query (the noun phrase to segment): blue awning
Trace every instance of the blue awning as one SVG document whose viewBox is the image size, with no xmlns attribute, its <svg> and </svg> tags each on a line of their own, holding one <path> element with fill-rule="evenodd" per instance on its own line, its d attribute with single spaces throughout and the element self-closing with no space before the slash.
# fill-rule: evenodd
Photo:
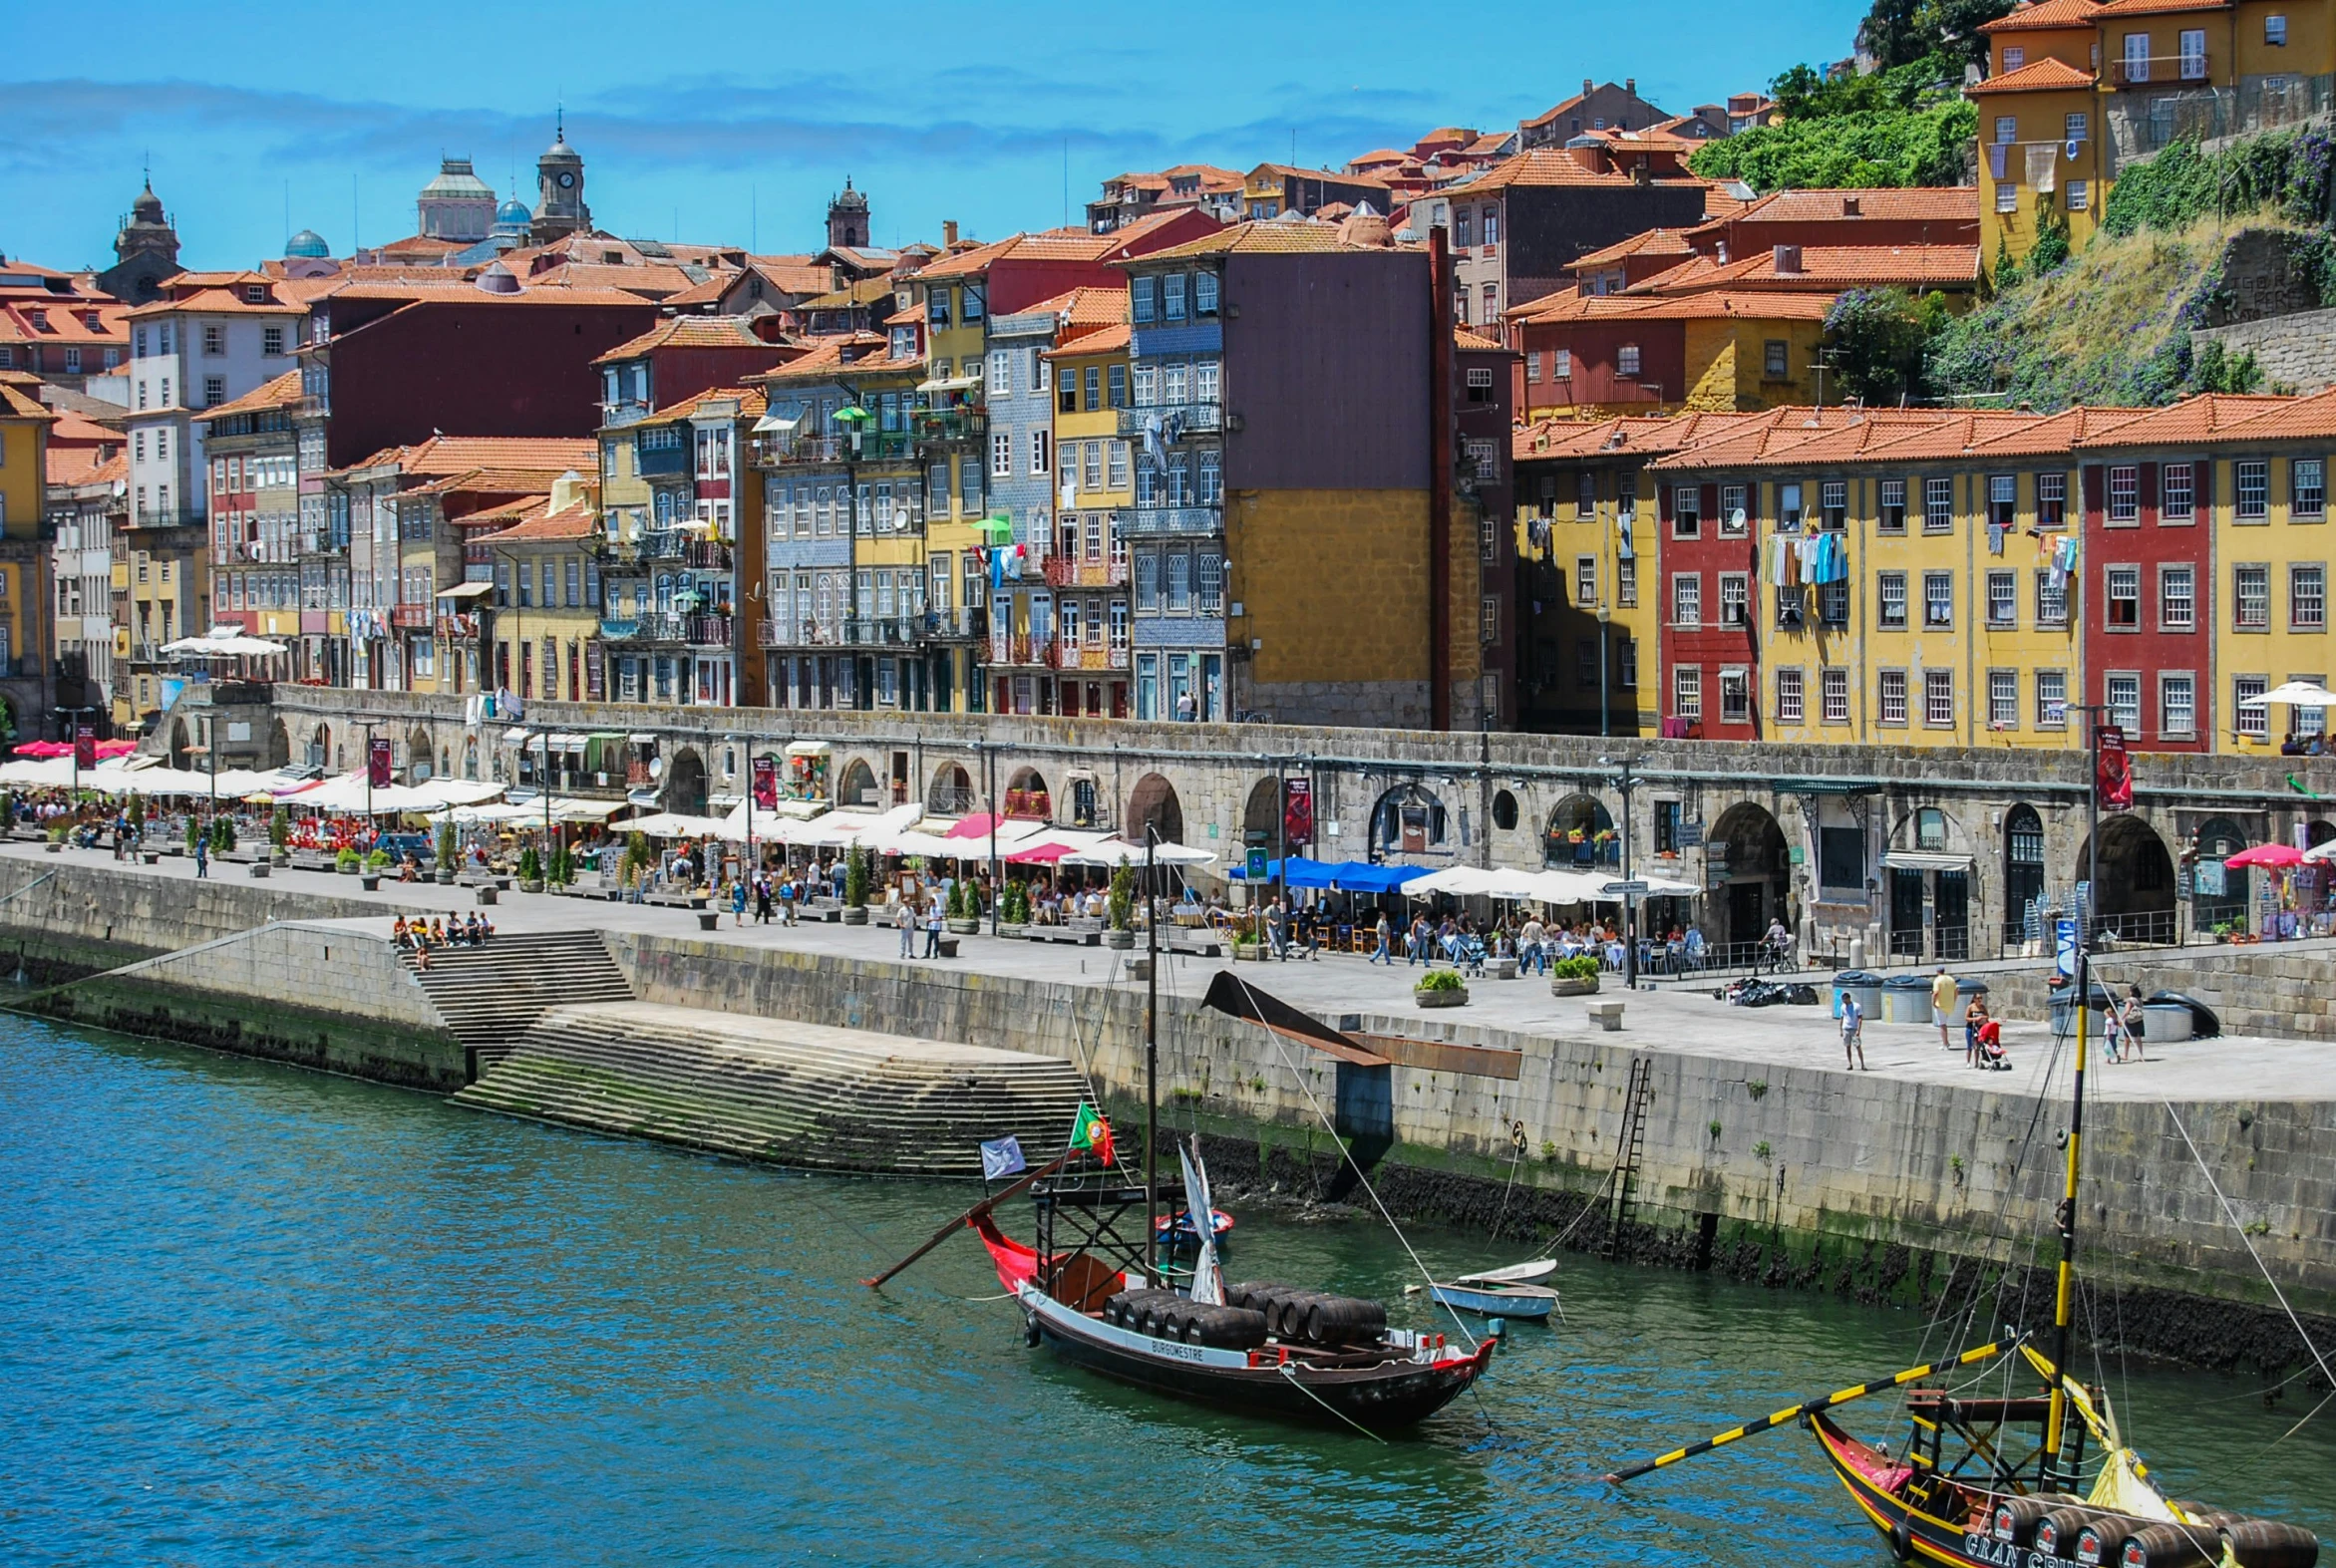
<svg viewBox="0 0 2336 1568">
<path fill-rule="evenodd" d="M 1290 857 L 1286 885 L 1295 889 L 1332 889 L 1362 893 L 1395 892 L 1411 880 L 1430 874 L 1428 868 L 1353 861 L 1330 864 L 1300 857 Z M 1263 880 L 1268 882 L 1281 880 L 1282 861 L 1269 858 Z M 1235 864 L 1227 874 L 1233 879 L 1245 880 L 1245 867 Z"/>
<path fill-rule="evenodd" d="M 1325 863 L 1301 857 L 1290 857 L 1287 862 L 1286 885 L 1293 888 L 1325 889 L 1331 886 L 1333 867 Z M 1281 859 L 1268 859 L 1262 880 L 1272 882 L 1283 881 L 1284 863 Z M 1246 880 L 1245 866 L 1236 864 L 1228 873 L 1231 878 Z"/>
</svg>

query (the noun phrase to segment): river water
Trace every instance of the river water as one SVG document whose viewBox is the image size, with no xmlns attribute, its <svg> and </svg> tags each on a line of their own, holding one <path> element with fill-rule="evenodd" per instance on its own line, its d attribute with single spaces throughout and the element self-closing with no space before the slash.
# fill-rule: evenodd
<svg viewBox="0 0 2336 1568">
<path fill-rule="evenodd" d="M 1613 1463 L 1909 1362 L 1922 1345 L 1919 1318 L 1570 1258 L 1561 1271 L 1567 1326 L 1518 1329 L 1482 1390 L 1398 1443 L 1227 1416 L 1118 1389 L 1028 1351 L 976 1243 L 954 1240 L 877 1298 L 854 1282 L 904 1252 L 967 1198 L 963 1188 L 795 1175 L 477 1114 L 383 1087 L 3 1019 L 0 1023 L 0 1562 L 576 1564 L 1090 1562 L 1344 1563 L 1457 1560 L 1701 1565 L 1883 1564 L 1802 1433 L 1782 1430 L 1612 1493 L 1594 1478 Z M 2175 1491 L 2336 1530 L 2336 1410 L 2281 1442 L 2309 1402 L 2292 1395 L 2271 1411 L 2246 1381 L 2111 1366 L 2129 1426 Z M 1325 1283 L 1399 1302 L 1407 1260 L 1382 1227 L 1243 1214 L 1234 1272 Z M 1484 1241 L 1420 1230 L 1412 1239 L 1433 1265 L 1494 1262 Z M 1895 1413 L 1877 1405 L 1864 1429 L 1897 1440 Z"/>
</svg>

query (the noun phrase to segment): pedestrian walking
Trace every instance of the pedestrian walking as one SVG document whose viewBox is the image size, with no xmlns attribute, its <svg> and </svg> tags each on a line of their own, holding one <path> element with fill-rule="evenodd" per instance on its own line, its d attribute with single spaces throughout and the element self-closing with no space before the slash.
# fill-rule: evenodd
<svg viewBox="0 0 2336 1568">
<path fill-rule="evenodd" d="M 1392 968 L 1393 958 L 1391 948 L 1392 926 L 1388 915 L 1383 909 L 1378 916 L 1375 929 L 1376 947 L 1369 961 L 1374 964 L 1384 961 Z"/>
<path fill-rule="evenodd" d="M 773 916 L 773 891 L 768 874 L 759 872 L 755 879 L 754 889 L 756 905 L 756 916 L 758 924 L 770 924 Z"/>
<path fill-rule="evenodd" d="M 941 956 L 940 944 L 944 926 L 944 906 L 937 892 L 928 903 L 924 918 L 926 937 L 924 957 L 936 959 Z"/>
<path fill-rule="evenodd" d="M 1982 1065 L 1981 1036 L 1984 1026 L 1990 1021 L 1988 1008 L 1983 993 L 1975 993 L 1963 1014 L 1966 1034 L 1966 1066 L 1977 1067 Z"/>
<path fill-rule="evenodd" d="M 207 835 L 198 835 L 195 844 L 194 855 L 196 870 L 196 877 L 200 879 L 207 878 L 208 870 L 208 846 Z"/>
<path fill-rule="evenodd" d="M 915 959 L 915 938 L 917 921 L 913 905 L 904 898 L 896 905 L 895 922 L 900 933 L 899 956 L 905 959 Z"/>
<path fill-rule="evenodd" d="M 1431 932 L 1425 913 L 1415 915 L 1410 927 L 1408 942 L 1407 968 L 1416 964 L 1432 966 L 1431 943 Z"/>
<path fill-rule="evenodd" d="M 1839 1029 L 1848 1071 L 1867 1070 L 1862 1054 L 1861 1034 L 1863 1018 L 1861 1007 L 1854 996 L 1844 991 L 1840 994 Z"/>
<path fill-rule="evenodd" d="M 743 927 L 747 903 L 748 889 L 744 876 L 733 877 L 730 892 L 735 927 Z"/>
<path fill-rule="evenodd" d="M 1956 982 L 1942 964 L 1937 970 L 1930 988 L 1931 1005 L 1934 1023 L 1939 1031 L 1942 1049 L 1952 1050 L 1949 1032 L 1949 1017 L 1954 1008 L 1957 991 Z"/>
<path fill-rule="evenodd" d="M 1285 916 L 1282 904 L 1278 898 L 1269 903 L 1266 914 L 1266 924 L 1269 948 L 1272 957 L 1283 960 L 1287 959 L 1287 945 Z"/>
</svg>

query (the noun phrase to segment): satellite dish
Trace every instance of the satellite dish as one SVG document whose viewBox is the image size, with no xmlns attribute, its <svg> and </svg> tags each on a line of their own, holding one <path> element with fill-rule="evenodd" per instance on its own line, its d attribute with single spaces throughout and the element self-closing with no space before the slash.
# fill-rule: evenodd
<svg viewBox="0 0 2336 1568">
<path fill-rule="evenodd" d="M 665 768 L 665 760 L 661 758 L 652 758 L 648 765 L 648 771 L 653 781 L 661 778 Z"/>
</svg>

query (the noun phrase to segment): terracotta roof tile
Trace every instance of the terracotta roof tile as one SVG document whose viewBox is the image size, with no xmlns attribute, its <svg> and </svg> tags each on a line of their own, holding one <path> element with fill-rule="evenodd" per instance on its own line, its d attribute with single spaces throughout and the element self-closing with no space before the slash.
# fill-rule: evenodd
<svg viewBox="0 0 2336 1568">
<path fill-rule="evenodd" d="M 775 346 L 755 336 L 743 316 L 678 316 L 661 320 L 651 329 L 593 359 L 592 364 L 597 365 L 635 358 L 661 348 L 771 350 Z"/>
<path fill-rule="evenodd" d="M 508 543 L 564 542 L 589 537 L 598 530 L 596 511 L 591 505 L 575 505 L 558 512 L 548 512 L 485 536 L 480 542 Z"/>
<path fill-rule="evenodd" d="M 1989 78 L 1965 89 L 1965 95 L 1972 98 L 2026 92 L 2089 91 L 2097 85 L 2095 73 L 2081 70 L 2054 57 L 2046 56 L 2012 71 Z"/>
<path fill-rule="evenodd" d="M 1064 359 L 1127 352 L 1132 344 L 1132 327 L 1123 322 L 1097 329 L 1047 353 L 1044 357 L 1050 359 Z"/>
<path fill-rule="evenodd" d="M 1340 251 L 1381 251 L 1384 247 L 1351 244 L 1341 238 L 1337 225 L 1276 219 L 1232 224 L 1183 244 L 1155 251 L 1131 260 L 1145 262 L 1231 253 L 1294 253 Z"/>
<path fill-rule="evenodd" d="M 2130 17 L 2143 15 L 2212 11 L 2227 11 L 2233 8 L 2230 0 L 2109 0 L 2096 15 L 2101 22 L 2106 23 Z"/>
<path fill-rule="evenodd" d="M 732 386 L 704 390 L 678 403 L 657 409 L 653 417 L 660 420 L 689 417 L 711 403 L 734 399 L 739 404 L 739 417 L 759 419 L 767 410 L 767 395 L 761 387 Z"/>
<path fill-rule="evenodd" d="M 1945 187 L 1871 187 L 1859 189 L 1803 189 L 1775 191 L 1757 198 L 1748 206 L 1719 223 L 1803 223 L 1825 220 L 1848 220 L 1844 202 L 1855 199 L 1859 218 L 1866 220 L 1960 222 L 1976 226 L 1979 220 L 1979 193 L 1976 186 Z M 1693 233 L 1713 232 L 1715 224 L 1707 223 Z"/>
<path fill-rule="evenodd" d="M 1539 148 L 1517 153 L 1451 188 L 1453 194 L 1472 194 L 1517 186 L 1549 186 L 1582 185 L 1621 187 L 1636 183 L 1630 173 L 1597 171 L 1584 167 L 1571 153 L 1560 149 Z M 1701 184 L 1705 181 L 1657 175 L 1653 182 L 1658 185 Z"/>
<path fill-rule="evenodd" d="M 1738 261 L 1724 263 L 1701 255 L 1647 278 L 1629 290 L 1635 294 L 1679 294 L 1703 289 L 1748 287 L 1832 290 L 1892 285 L 1923 287 L 1975 286 L 1979 274 L 1980 246 L 1970 245 L 1837 246 L 1801 246 L 1800 272 L 1778 271 L 1774 246 Z"/>
<path fill-rule="evenodd" d="M 198 419 L 206 423 L 233 415 L 252 414 L 286 407 L 301 399 L 301 371 L 294 369 L 276 377 L 238 398 L 200 411 Z"/>
<path fill-rule="evenodd" d="M 1979 31 L 1985 34 L 2015 31 L 2090 27 L 2102 8 L 2101 0 L 2040 0 L 2039 4 L 2025 0 L 2007 15 L 1980 26 Z"/>
<path fill-rule="evenodd" d="M 1655 227 L 1617 243 L 1581 256 L 1565 266 L 1568 271 L 1578 271 L 1611 265 L 1629 258 L 1643 256 L 1668 256 L 1689 257 L 1695 253 L 1679 230 Z"/>
<path fill-rule="evenodd" d="M 1478 352 L 1506 352 L 1506 345 L 1499 340 L 1485 335 L 1464 324 L 1455 326 L 1455 346 L 1462 350 Z"/>
<path fill-rule="evenodd" d="M 1571 293 L 1548 296 L 1511 311 L 1506 319 L 1515 324 L 1542 326 L 1594 320 L 1706 320 L 1730 318 L 1767 321 L 1824 321 L 1835 297 L 1830 293 L 1770 292 L 1748 289 L 1716 289 L 1677 295 L 1586 295 Z"/>
<path fill-rule="evenodd" d="M 2244 439 L 2278 433 L 2308 434 L 2313 422 L 2325 419 L 2325 394 L 2302 400 L 2275 396 L 2204 394 L 2145 414 L 2118 427 L 2114 434 L 2117 446 L 2158 446 Z M 2281 420 L 2255 424 L 2265 415 L 2281 415 Z"/>
</svg>

